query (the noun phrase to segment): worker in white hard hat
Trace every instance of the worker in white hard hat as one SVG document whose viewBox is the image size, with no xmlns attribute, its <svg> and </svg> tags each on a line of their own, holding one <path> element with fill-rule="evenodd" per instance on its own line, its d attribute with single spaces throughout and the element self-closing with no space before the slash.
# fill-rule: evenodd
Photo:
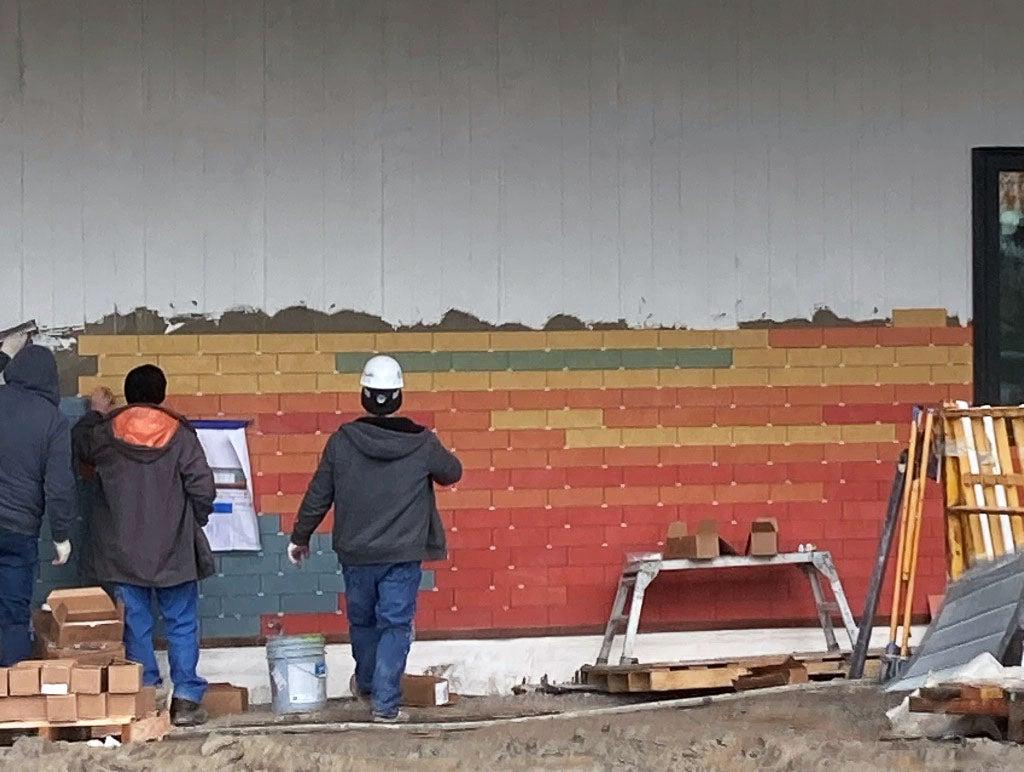
<svg viewBox="0 0 1024 772">
<path fill-rule="evenodd" d="M 374 356 L 366 363 L 360 380 L 362 407 L 369 414 L 343 426 L 330 438 L 303 500 L 288 548 L 289 559 L 296 565 L 308 555 L 310 538 L 330 508 L 334 505 L 333 546 L 343 571 L 352 650 L 356 665 L 351 687 L 355 697 L 372 701 L 373 719 L 383 723 L 401 722 L 409 718 L 400 711 L 400 685 L 412 639 L 412 625 L 422 573 L 421 562 L 446 558 L 444 529 L 435 502 L 433 484 L 452 485 L 462 477 L 462 467 L 455 455 L 445 448 L 433 432 L 404 417 L 394 415 L 402 405 L 403 376 L 399 363 L 390 356 Z"/>
</svg>

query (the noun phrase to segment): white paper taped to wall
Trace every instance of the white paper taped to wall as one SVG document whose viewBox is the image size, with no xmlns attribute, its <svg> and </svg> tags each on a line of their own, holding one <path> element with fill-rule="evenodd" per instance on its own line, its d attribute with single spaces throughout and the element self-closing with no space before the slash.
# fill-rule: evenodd
<svg viewBox="0 0 1024 772">
<path fill-rule="evenodd" d="M 214 472 L 217 495 L 215 507 L 204 530 L 213 551 L 257 551 L 261 549 L 259 530 L 253 496 L 251 467 L 245 431 L 246 421 L 215 421 L 192 421 L 208 461 Z"/>
</svg>

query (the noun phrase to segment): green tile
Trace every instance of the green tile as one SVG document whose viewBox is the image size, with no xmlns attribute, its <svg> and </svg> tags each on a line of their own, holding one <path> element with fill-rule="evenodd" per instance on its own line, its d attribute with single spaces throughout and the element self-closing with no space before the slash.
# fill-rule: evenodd
<svg viewBox="0 0 1024 772">
<path fill-rule="evenodd" d="M 675 368 L 677 361 L 677 355 L 674 349 L 659 350 L 653 349 L 627 349 L 621 351 L 622 368 L 631 369 Z"/>
<path fill-rule="evenodd" d="M 552 351 L 534 350 L 514 351 L 508 352 L 509 368 L 514 371 L 547 371 L 560 370 L 565 367 L 565 352 L 561 350 Z"/>
<path fill-rule="evenodd" d="M 594 350 L 565 350 L 566 360 L 566 367 L 571 370 L 597 370 L 616 369 L 620 367 L 622 363 L 621 350 L 616 349 L 604 350 L 592 349 Z"/>
<path fill-rule="evenodd" d="M 402 352 L 394 355 L 401 365 L 404 372 L 431 372 L 448 371 L 452 368 L 451 356 L 449 352 Z"/>
<path fill-rule="evenodd" d="M 676 349 L 677 366 L 684 368 L 703 368 L 728 367 L 732 365 L 732 349 Z"/>
<path fill-rule="evenodd" d="M 496 371 L 509 369 L 509 356 L 507 352 L 499 351 L 489 352 L 478 351 L 474 352 L 451 352 L 452 369 L 458 371 Z"/>
<path fill-rule="evenodd" d="M 345 352 L 336 354 L 336 371 L 340 373 L 361 373 L 367 357 L 362 353 Z"/>
</svg>

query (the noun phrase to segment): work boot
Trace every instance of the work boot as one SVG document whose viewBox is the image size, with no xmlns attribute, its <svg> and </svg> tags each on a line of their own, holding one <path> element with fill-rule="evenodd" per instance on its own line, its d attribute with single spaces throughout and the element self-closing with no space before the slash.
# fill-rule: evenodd
<svg viewBox="0 0 1024 772">
<path fill-rule="evenodd" d="M 176 698 L 172 698 L 170 711 L 171 723 L 175 726 L 184 727 L 197 726 L 206 723 L 208 719 L 207 711 L 197 703 L 183 698 Z"/>
<path fill-rule="evenodd" d="M 370 695 L 360 689 L 355 675 L 353 674 L 350 679 L 349 686 L 351 695 L 356 699 L 364 703 L 370 701 Z"/>
<path fill-rule="evenodd" d="M 398 711 L 394 716 L 385 716 L 375 713 L 373 715 L 373 723 L 384 724 L 399 724 L 408 723 L 410 720 L 410 715 L 402 711 Z"/>
</svg>

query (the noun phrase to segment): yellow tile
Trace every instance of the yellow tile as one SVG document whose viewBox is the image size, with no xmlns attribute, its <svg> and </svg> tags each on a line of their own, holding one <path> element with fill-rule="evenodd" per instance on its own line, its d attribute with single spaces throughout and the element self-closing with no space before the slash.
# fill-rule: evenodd
<svg viewBox="0 0 1024 772">
<path fill-rule="evenodd" d="M 145 354 L 194 354 L 198 352 L 199 337 L 195 335 L 141 335 L 139 339 L 139 351 Z"/>
<path fill-rule="evenodd" d="M 603 411 L 599 409 L 570 409 L 566 410 L 548 410 L 546 416 L 546 426 L 553 428 L 594 428 L 603 426 L 604 416 Z"/>
<path fill-rule="evenodd" d="M 888 366 L 893 364 L 895 360 L 895 349 L 891 347 L 854 347 L 838 349 L 832 351 L 842 352 L 842 364 L 849 366 Z"/>
<path fill-rule="evenodd" d="M 780 444 L 787 440 L 786 427 L 780 426 L 776 427 L 762 426 L 733 426 L 732 431 L 732 442 L 737 445 Z"/>
<path fill-rule="evenodd" d="M 424 392 L 434 390 L 434 373 L 410 373 L 403 376 L 405 391 L 420 391 Z"/>
<path fill-rule="evenodd" d="M 88 396 L 94 389 L 102 387 L 110 389 L 116 395 L 120 396 L 123 392 L 123 378 L 112 376 L 80 376 L 78 380 L 78 392 L 79 396 Z"/>
<path fill-rule="evenodd" d="M 256 374 L 238 374 L 236 375 L 200 375 L 198 382 L 198 390 L 205 394 L 249 394 L 258 392 L 258 383 Z"/>
<path fill-rule="evenodd" d="M 679 431 L 671 426 L 661 428 L 626 428 L 622 430 L 622 444 L 627 447 L 673 446 L 677 444 Z"/>
<path fill-rule="evenodd" d="M 278 370 L 282 373 L 308 373 L 335 372 L 335 355 L 331 353 L 298 354 L 278 354 Z"/>
<path fill-rule="evenodd" d="M 664 369 L 658 371 L 658 385 L 665 387 L 701 387 L 713 385 L 715 371 L 710 369 L 697 369 L 682 368 L 678 369 Z"/>
<path fill-rule="evenodd" d="M 714 330 L 714 345 L 720 348 L 731 348 L 735 349 L 746 348 L 767 348 L 769 338 L 767 329 L 744 329 L 740 330 Z"/>
<path fill-rule="evenodd" d="M 679 444 L 687 446 L 720 445 L 729 445 L 732 441 L 732 427 L 680 427 L 677 431 Z"/>
<path fill-rule="evenodd" d="M 491 426 L 496 429 L 514 429 L 537 428 L 543 429 L 547 427 L 547 413 L 543 410 L 496 410 L 491 412 Z"/>
<path fill-rule="evenodd" d="M 549 331 L 545 333 L 546 339 L 546 347 L 553 349 L 601 349 L 603 344 L 603 332 L 594 330 L 582 330 L 578 331 Z"/>
<path fill-rule="evenodd" d="M 376 334 L 374 347 L 376 351 L 383 353 L 426 351 L 432 351 L 432 334 L 425 332 L 390 332 Z"/>
<path fill-rule="evenodd" d="M 816 348 L 795 348 L 786 350 L 787 363 L 794 367 L 820 367 L 837 366 L 841 363 L 842 349 Z"/>
<path fill-rule="evenodd" d="M 546 335 L 543 331 L 503 331 L 489 333 L 489 348 L 498 351 L 544 350 L 547 346 Z"/>
<path fill-rule="evenodd" d="M 715 331 L 709 330 L 695 330 L 682 329 L 678 330 L 659 330 L 658 335 L 659 348 L 712 348 L 715 344 Z"/>
<path fill-rule="evenodd" d="M 878 368 L 879 382 L 883 384 L 924 384 L 931 383 L 932 373 L 932 368 L 925 365 L 909 365 Z"/>
<path fill-rule="evenodd" d="M 806 425 L 808 426 L 786 426 L 786 441 L 795 444 L 813 444 L 837 442 L 841 439 L 841 426 Z"/>
<path fill-rule="evenodd" d="M 258 350 L 263 353 L 313 353 L 316 349 L 316 335 L 311 333 L 307 334 L 275 333 L 259 334 Z"/>
<path fill-rule="evenodd" d="M 199 335 L 199 350 L 204 353 L 233 354 L 253 353 L 257 351 L 259 340 L 257 334 L 218 334 L 214 335 Z"/>
<path fill-rule="evenodd" d="M 200 393 L 199 382 L 200 376 L 194 375 L 169 375 L 167 378 L 167 393 L 172 395 L 176 394 L 185 395 L 192 395 Z"/>
<path fill-rule="evenodd" d="M 263 355 L 252 353 L 236 353 L 234 354 L 222 354 L 217 357 L 217 372 L 224 374 L 245 374 L 272 373 L 277 370 L 277 355 Z"/>
<path fill-rule="evenodd" d="M 581 370 L 577 371 L 546 371 L 546 380 L 548 388 L 563 388 L 586 389 L 601 388 L 604 384 L 603 371 L 590 371 Z"/>
<path fill-rule="evenodd" d="M 374 351 L 375 337 L 374 333 L 321 333 L 316 335 L 316 351 L 331 353 L 346 352 L 364 352 L 368 353 Z"/>
<path fill-rule="evenodd" d="M 945 327 L 947 323 L 947 310 L 943 308 L 921 308 L 917 309 L 893 309 L 892 318 L 893 327 Z"/>
<path fill-rule="evenodd" d="M 347 392 L 358 393 L 360 390 L 359 382 L 360 378 L 360 374 L 322 373 L 316 374 L 316 390 L 319 392 Z M 413 390 L 409 385 L 410 375 L 405 375 L 406 390 Z"/>
<path fill-rule="evenodd" d="M 907 346 L 890 349 L 895 352 L 896 360 L 900 365 L 945 365 L 948 361 L 948 353 L 944 347 L 926 346 Z"/>
<path fill-rule="evenodd" d="M 441 351 L 487 351 L 490 347 L 490 334 L 486 332 L 447 332 L 443 333 L 433 333 L 432 338 L 432 346 L 434 350 Z"/>
<path fill-rule="evenodd" d="M 784 367 L 787 363 L 787 353 L 785 349 L 752 348 L 750 349 L 738 349 L 733 352 L 732 358 L 733 366 L 737 368 L 756 367 Z"/>
<path fill-rule="evenodd" d="M 822 368 L 806 367 L 775 368 L 769 371 L 769 383 L 774 386 L 810 386 L 822 384 L 823 372 Z"/>
<path fill-rule="evenodd" d="M 173 374 L 180 375 L 191 375 L 212 374 L 217 372 L 217 357 L 212 355 L 161 355 L 158 359 L 158 363 L 161 369 L 169 375 Z"/>
<path fill-rule="evenodd" d="M 495 371 L 490 373 L 490 384 L 492 389 L 501 390 L 544 390 L 548 384 L 545 371 L 521 372 Z"/>
<path fill-rule="evenodd" d="M 948 364 L 943 366 L 933 366 L 931 369 L 931 382 L 938 384 L 964 384 L 971 383 L 973 379 L 973 368 L 971 364 L 961 365 Z"/>
<path fill-rule="evenodd" d="M 133 354 L 139 352 L 139 344 L 138 335 L 81 335 L 78 339 L 78 355 L 83 356 L 106 354 Z"/>
<path fill-rule="evenodd" d="M 433 389 L 439 391 L 449 390 L 462 391 L 480 391 L 490 389 L 489 373 L 485 372 L 437 372 L 433 374 Z"/>
<path fill-rule="evenodd" d="M 823 369 L 823 383 L 827 385 L 862 385 L 879 383 L 879 369 L 875 367 L 847 367 L 827 368 Z"/>
<path fill-rule="evenodd" d="M 123 376 L 136 367 L 147 362 L 151 362 L 156 358 L 152 357 L 145 357 L 140 354 L 134 355 L 99 355 L 97 359 L 98 374 L 102 376 L 115 375 Z"/>
<path fill-rule="evenodd" d="M 610 349 L 656 349 L 659 345 L 659 332 L 655 330 L 605 330 L 603 334 L 603 347 Z"/>
<path fill-rule="evenodd" d="M 618 429 L 572 429 L 566 430 L 566 448 L 601 447 L 619 447 L 622 443 L 622 431 Z"/>
<path fill-rule="evenodd" d="M 896 440 L 896 427 L 891 424 L 855 424 L 841 426 L 841 439 L 846 442 L 886 442 Z"/>
<path fill-rule="evenodd" d="M 314 373 L 282 373 L 280 374 L 266 374 L 258 376 L 258 390 L 262 393 L 315 393 L 317 386 L 317 379 Z"/>
<path fill-rule="evenodd" d="M 959 346 L 953 346 L 944 348 L 947 355 L 948 363 L 956 365 L 973 365 L 973 348 L 968 345 L 961 345 Z"/>
<path fill-rule="evenodd" d="M 714 369 L 714 384 L 720 386 L 752 386 L 768 384 L 768 370 L 764 368 L 744 368 L 740 369 Z"/>
<path fill-rule="evenodd" d="M 659 386 L 659 374 L 657 370 L 613 370 L 603 371 L 603 385 L 608 388 L 653 388 Z"/>
</svg>

